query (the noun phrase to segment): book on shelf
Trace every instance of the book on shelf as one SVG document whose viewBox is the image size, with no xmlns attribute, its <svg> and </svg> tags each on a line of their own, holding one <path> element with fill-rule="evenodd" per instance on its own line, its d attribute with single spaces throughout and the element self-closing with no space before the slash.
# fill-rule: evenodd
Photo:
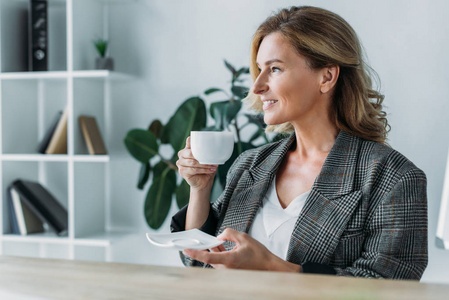
<svg viewBox="0 0 449 300">
<path fill-rule="evenodd" d="M 53 120 L 46 132 L 43 138 L 39 144 L 37 148 L 37 152 L 44 154 L 45 154 L 46 150 L 50 143 L 50 141 L 52 137 L 63 114 L 63 111 L 59 111 Z"/>
<path fill-rule="evenodd" d="M 30 0 L 29 19 L 29 71 L 48 71 L 48 6 L 47 0 Z"/>
<path fill-rule="evenodd" d="M 60 236 L 67 234 L 68 226 L 68 216 L 67 211 L 49 191 L 37 182 L 27 181 L 19 179 L 11 183 L 11 188 L 15 189 L 18 193 L 22 201 L 26 203 L 33 213 L 43 222 L 47 223 L 51 229 L 52 229 Z"/>
<path fill-rule="evenodd" d="M 11 229 L 11 233 L 16 234 L 20 234 L 20 232 L 17 219 L 11 194 L 10 190 L 12 189 L 9 186 L 6 193 L 7 201 L 8 208 L 9 216 L 9 217 Z"/>
<path fill-rule="evenodd" d="M 60 119 L 50 140 L 47 148 L 45 152 L 47 154 L 67 154 L 67 109 L 65 109 Z"/>
<path fill-rule="evenodd" d="M 12 215 L 12 232 L 23 235 L 42 232 L 44 231 L 43 223 L 28 206 L 21 198 L 19 194 L 13 187 L 8 187 L 8 196 L 11 201 L 10 205 L 11 205 L 13 210 Z"/>
<path fill-rule="evenodd" d="M 100 132 L 95 118 L 90 116 L 79 116 L 79 124 L 87 147 L 90 154 L 95 155 L 107 154 L 103 139 Z"/>
</svg>

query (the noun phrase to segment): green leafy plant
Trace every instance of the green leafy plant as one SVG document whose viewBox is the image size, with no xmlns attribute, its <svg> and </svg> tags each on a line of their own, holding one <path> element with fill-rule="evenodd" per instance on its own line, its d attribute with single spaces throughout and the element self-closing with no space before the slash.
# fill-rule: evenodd
<svg viewBox="0 0 449 300">
<path fill-rule="evenodd" d="M 232 156 L 225 164 L 218 167 L 217 174 L 213 183 L 223 190 L 225 184 L 227 171 L 239 154 L 246 150 L 260 146 L 255 144 L 256 140 L 262 140 L 262 144 L 270 142 L 264 131 L 263 116 L 241 113 L 242 99 L 246 97 L 249 89 L 244 85 L 246 81 L 244 75 L 249 73 L 249 68 L 243 67 L 237 70 L 225 60 L 225 65 L 232 75 L 230 91 L 215 87 L 207 89 L 204 93 L 205 97 L 217 93 L 223 94 L 226 99 L 212 103 L 208 110 L 203 99 L 198 96 L 189 98 L 183 102 L 165 125 L 158 120 L 152 121 L 148 129 L 133 129 L 128 132 L 124 140 L 125 145 L 130 154 L 141 164 L 137 187 L 142 190 L 152 175 L 152 182 L 146 195 L 144 207 L 144 215 L 149 226 L 154 229 L 158 229 L 167 217 L 172 201 L 173 192 L 175 194 L 178 207 L 181 208 L 189 202 L 189 186 L 185 180 L 178 180 L 176 161 L 178 152 L 185 147 L 185 142 L 191 131 L 208 130 L 233 130 L 237 138 Z M 168 158 L 164 157 L 159 150 L 162 144 L 170 144 L 174 151 L 173 157 Z M 251 124 L 256 129 L 247 141 L 242 141 L 241 130 Z M 207 120 L 207 110 L 214 121 L 213 126 L 206 126 Z M 245 122 L 240 125 L 242 118 Z"/>
<path fill-rule="evenodd" d="M 108 43 L 108 41 L 103 39 L 97 39 L 93 41 L 95 47 L 97 51 L 100 56 L 101 57 L 105 57 L 107 49 Z"/>
</svg>

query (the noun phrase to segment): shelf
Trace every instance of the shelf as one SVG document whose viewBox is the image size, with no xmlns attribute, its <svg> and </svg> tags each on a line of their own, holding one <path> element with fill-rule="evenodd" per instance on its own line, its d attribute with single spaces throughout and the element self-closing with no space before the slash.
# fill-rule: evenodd
<svg viewBox="0 0 449 300">
<path fill-rule="evenodd" d="M 63 244 L 64 245 L 91 246 L 103 247 L 107 247 L 117 241 L 125 238 L 131 235 L 131 233 L 125 232 L 107 232 L 89 236 L 80 238 L 71 239 L 67 237 L 60 237 L 56 236 L 54 232 L 47 232 L 43 233 L 40 233 L 22 236 L 23 235 L 8 234 L 4 234 L 0 237 L 0 241 L 12 242 L 31 243 Z"/>
<path fill-rule="evenodd" d="M 0 79 L 5 80 L 28 80 L 33 79 L 31 80 L 40 79 L 66 79 L 68 76 L 68 72 L 64 71 L 47 71 L 45 72 L 6 72 L 0 73 Z"/>
<path fill-rule="evenodd" d="M 109 155 L 77 155 L 73 156 L 73 161 L 80 162 L 109 162 L 110 158 L 109 159 Z"/>
<path fill-rule="evenodd" d="M 0 0 L 0 105 L 1 109 L 0 118 L 0 179 L 0 254 L 61 258 L 68 259 L 109 260 L 109 247 L 115 242 L 126 242 L 130 233 L 105 232 L 111 225 L 111 181 L 108 164 L 111 159 L 110 155 L 90 155 L 78 123 L 78 117 L 82 115 L 94 116 L 103 138 L 111 133 L 111 115 L 113 104 L 122 95 L 115 93 L 116 85 L 135 80 L 135 76 L 114 71 L 94 69 L 97 52 L 91 41 L 96 38 L 114 39 L 114 45 L 120 45 L 122 40 L 109 36 L 109 4 L 127 4 L 140 0 L 48 0 L 48 46 L 48 72 L 29 71 L 28 19 L 29 0 Z M 12 234 L 7 188 L 17 178 L 41 182 L 68 211 L 68 236 L 60 237 L 53 232 L 23 236 Z M 36 149 L 51 126 L 59 111 L 67 110 L 67 154 L 39 154 Z M 118 18 L 114 21 L 114 28 L 126 22 L 126 18 Z M 114 57 L 117 62 L 124 60 L 119 55 Z"/>
<path fill-rule="evenodd" d="M 63 244 L 67 244 L 71 243 L 68 237 L 59 237 L 54 234 L 56 233 L 50 232 L 46 232 L 44 233 L 39 233 L 27 235 L 21 236 L 23 235 L 9 234 L 3 234 L 0 239 L 4 241 L 17 242 L 24 242 L 40 243 Z"/>
<path fill-rule="evenodd" d="M 37 154 L 5 154 L 1 155 L 1 160 L 6 161 L 30 161 L 34 162 L 45 161 L 68 161 L 69 159 L 67 155 L 57 155 Z"/>
<path fill-rule="evenodd" d="M 129 80 L 133 78 L 133 76 L 126 74 L 118 72 L 105 70 L 84 70 L 82 71 L 75 71 L 71 72 L 73 78 L 82 78 L 101 79 L 122 80 Z"/>
<path fill-rule="evenodd" d="M 126 74 L 118 72 L 106 70 L 84 70 L 80 71 L 75 71 L 71 72 L 65 71 L 57 71 L 35 72 L 6 72 L 0 73 L 0 79 L 5 80 L 33 80 L 46 79 L 59 80 L 66 79 L 70 77 L 77 78 L 82 78 L 120 80 L 129 80 L 133 78 L 133 76 Z"/>
<path fill-rule="evenodd" d="M 30 161 L 34 162 L 45 161 L 66 162 L 70 161 L 83 162 L 98 162 L 100 163 L 105 162 L 109 162 L 109 155 L 76 155 L 72 156 L 61 154 L 4 154 L 0 156 L 2 161 Z"/>
</svg>

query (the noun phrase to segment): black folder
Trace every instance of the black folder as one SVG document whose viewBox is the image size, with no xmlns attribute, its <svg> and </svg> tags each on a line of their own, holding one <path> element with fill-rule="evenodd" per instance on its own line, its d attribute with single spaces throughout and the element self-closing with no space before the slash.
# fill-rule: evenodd
<svg viewBox="0 0 449 300">
<path fill-rule="evenodd" d="M 30 0 L 29 23 L 29 47 L 30 45 L 29 54 L 29 71 L 48 71 L 48 5 L 47 0 Z"/>
<path fill-rule="evenodd" d="M 11 233 L 16 234 L 20 234 L 20 232 L 14 208 L 11 193 L 11 189 L 9 186 L 6 193 L 7 197 L 7 199 L 9 210 L 9 216 L 11 228 Z"/>
<path fill-rule="evenodd" d="M 12 185 L 20 195 L 22 199 L 28 206 L 42 221 L 47 223 L 57 234 L 61 236 L 67 234 L 68 224 L 68 216 L 67 211 L 55 198 L 48 190 L 38 183 L 19 179 L 13 182 Z"/>
<path fill-rule="evenodd" d="M 63 112 L 61 111 L 59 111 L 57 115 L 54 119 L 50 126 L 45 134 L 44 138 L 42 140 L 37 149 L 37 152 L 44 154 L 45 154 L 47 148 L 51 140 L 56 129 L 60 119 L 61 119 Z"/>
</svg>

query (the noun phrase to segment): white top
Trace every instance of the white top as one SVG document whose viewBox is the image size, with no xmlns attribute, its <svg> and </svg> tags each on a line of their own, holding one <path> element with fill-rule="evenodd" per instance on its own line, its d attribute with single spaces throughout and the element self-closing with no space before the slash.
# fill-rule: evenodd
<svg viewBox="0 0 449 300">
<path fill-rule="evenodd" d="M 283 259 L 286 260 L 288 248 L 293 230 L 296 222 L 310 192 L 310 190 L 294 198 L 290 204 L 283 210 L 278 198 L 274 179 L 265 196 L 263 202 L 263 206 L 261 206 L 256 215 L 253 223 L 249 231 L 249 235 L 260 242 L 274 254 Z"/>
</svg>

